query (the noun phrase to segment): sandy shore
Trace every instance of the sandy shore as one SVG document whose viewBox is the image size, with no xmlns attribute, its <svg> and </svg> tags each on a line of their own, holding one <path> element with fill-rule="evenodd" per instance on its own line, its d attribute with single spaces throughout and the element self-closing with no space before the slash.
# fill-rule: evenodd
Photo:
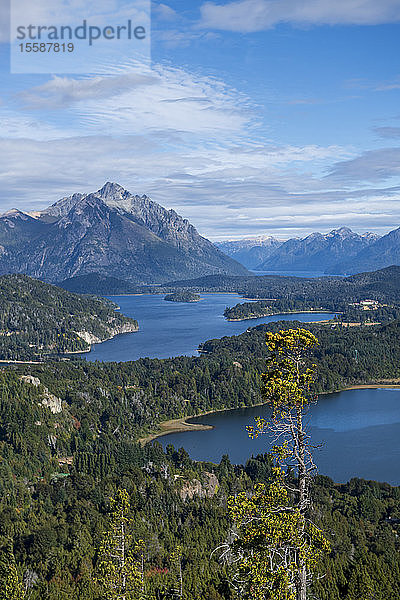
<svg viewBox="0 0 400 600">
<path fill-rule="evenodd" d="M 141 445 L 145 445 L 146 443 L 150 442 L 159 437 L 172 433 L 178 433 L 187 431 L 206 430 L 213 429 L 212 425 L 207 425 L 187 423 L 186 419 L 193 417 L 181 417 L 183 418 L 174 419 L 166 421 L 161 422 L 159 426 L 161 431 L 149 435 L 138 440 Z M 200 414 L 195 416 L 201 416 Z"/>
<path fill-rule="evenodd" d="M 207 425 L 191 423 L 187 423 L 186 419 L 191 419 L 214 413 L 236 410 L 238 408 L 225 408 L 205 412 L 195 415 L 164 421 L 159 424 L 160 431 L 141 438 L 137 441 L 143 446 L 157 438 L 168 434 L 179 433 L 189 431 L 201 431 L 213 429 L 213 425 Z M 347 387 L 343 389 L 330 392 L 320 393 L 319 396 L 346 391 L 360 389 L 372 389 L 385 388 L 400 389 L 400 377 L 399 379 L 389 380 L 383 380 L 382 383 L 377 383 L 361 384 Z M 249 408 L 257 406 L 265 406 L 267 403 L 259 403 L 245 408 Z"/>
<path fill-rule="evenodd" d="M 370 389 L 387 388 L 391 388 L 396 389 L 400 388 L 400 379 L 395 379 L 397 380 L 393 380 L 393 383 L 389 382 L 374 384 L 362 384 L 348 387 L 341 391 L 353 390 L 358 389 Z"/>
</svg>

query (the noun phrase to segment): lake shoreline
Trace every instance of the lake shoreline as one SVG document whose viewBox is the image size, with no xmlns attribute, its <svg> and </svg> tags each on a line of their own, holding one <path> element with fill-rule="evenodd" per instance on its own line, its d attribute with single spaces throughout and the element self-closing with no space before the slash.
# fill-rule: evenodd
<svg viewBox="0 0 400 600">
<path fill-rule="evenodd" d="M 239 322 L 249 320 L 262 318 L 267 317 L 283 315 L 292 314 L 306 314 L 310 313 L 325 314 L 332 314 L 332 311 L 328 310 L 324 310 L 311 309 L 307 310 L 300 311 L 302 310 L 288 311 L 282 311 L 275 313 L 269 313 L 256 316 L 251 316 L 240 318 L 224 318 L 230 322 Z M 329 321 L 311 321 L 314 323 L 318 323 L 327 322 Z"/>
<path fill-rule="evenodd" d="M 91 351 L 76 355 L 89 362 L 124 362 L 138 360 L 145 357 L 162 359 L 180 356 L 199 356 L 197 348 L 207 340 L 240 334 L 245 332 L 250 326 L 280 320 L 318 321 L 333 318 L 335 314 L 320 314 L 314 311 L 308 313 L 288 314 L 235 323 L 226 321 L 223 315 L 225 308 L 240 300 L 239 294 L 200 293 L 202 301 L 191 303 L 165 302 L 164 292 L 157 294 L 143 294 L 121 297 L 109 296 L 119 306 L 121 312 L 139 322 L 140 330 L 137 335 L 118 336 L 120 341 L 106 341 L 100 344 L 93 344 Z M 239 299 L 232 303 L 233 298 Z"/>
<path fill-rule="evenodd" d="M 143 446 L 149 442 L 159 437 L 171 434 L 180 433 L 187 431 L 196 431 L 194 430 L 202 431 L 214 429 L 214 426 L 210 425 L 197 424 L 193 423 L 188 423 L 186 419 L 193 419 L 204 416 L 221 412 L 225 412 L 233 410 L 237 410 L 240 408 L 250 408 L 246 406 L 247 407 L 235 407 L 218 409 L 206 411 L 195 415 L 189 415 L 182 417 L 161 422 L 158 426 L 163 430 L 157 432 L 151 433 L 137 441 Z M 263 406 L 267 403 L 263 402 L 252 405 L 253 407 L 258 406 Z"/>
<path fill-rule="evenodd" d="M 264 406 L 268 403 L 262 402 L 250 406 L 226 408 L 207 411 L 197 414 L 164 421 L 159 424 L 160 431 L 149 434 L 137 441 L 143 446 L 156 439 L 171 434 L 180 433 L 188 431 L 202 431 L 214 429 L 214 426 L 210 425 L 197 424 L 193 423 L 188 423 L 186 419 L 192 419 L 220 412 L 226 412 L 234 410 L 238 410 L 238 408 L 250 408 L 260 406 Z M 318 395 L 326 395 L 360 389 L 377 389 L 382 388 L 391 389 L 400 389 L 400 379 L 395 379 L 393 383 L 379 383 L 359 384 L 351 386 L 332 392 L 322 392 Z"/>
</svg>

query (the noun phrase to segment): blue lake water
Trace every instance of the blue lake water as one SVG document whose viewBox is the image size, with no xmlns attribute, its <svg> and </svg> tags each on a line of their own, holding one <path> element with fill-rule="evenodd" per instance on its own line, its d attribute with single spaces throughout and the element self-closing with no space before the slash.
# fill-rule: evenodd
<svg viewBox="0 0 400 600">
<path fill-rule="evenodd" d="M 343 277 L 343 275 L 338 275 L 330 274 L 328 275 L 322 271 L 263 271 L 251 270 L 252 273 L 258 276 L 267 275 L 276 275 L 290 277 L 308 278 L 331 277 L 339 278 L 337 277 Z"/>
<path fill-rule="evenodd" d="M 393 485 L 400 485 L 400 389 L 381 388 L 352 390 L 321 396 L 318 402 L 309 409 L 306 419 L 312 438 L 312 444 L 323 446 L 314 451 L 314 459 L 320 473 L 331 477 L 338 482 L 344 482 L 353 477 L 385 481 Z M 158 439 L 164 447 L 171 442 L 176 448 L 183 446 L 193 459 L 219 462 L 223 454 L 228 454 L 233 463 L 245 463 L 249 457 L 269 450 L 270 446 L 269 435 L 264 435 L 256 440 L 249 439 L 245 429 L 246 424 L 254 424 L 253 417 L 269 415 L 266 406 L 215 413 L 191 419 L 191 422 L 213 425 L 213 430 L 188 432 L 164 436 Z"/>
<path fill-rule="evenodd" d="M 312 406 L 306 418 L 309 423 L 314 445 L 323 444 L 321 448 L 315 450 L 315 460 L 321 473 L 328 475 L 336 481 L 343 482 L 355 476 L 387 482 L 400 486 L 400 390 L 386 389 L 363 389 L 322 396 L 317 404 Z M 126 361 L 146 357 L 165 358 L 180 355 L 197 355 L 198 344 L 209 339 L 239 334 L 257 324 L 279 320 L 317 321 L 333 317 L 323 313 L 309 313 L 268 317 L 238 322 L 229 322 L 224 319 L 223 312 L 226 306 L 232 306 L 244 300 L 237 294 L 217 293 L 213 294 L 201 294 L 202 300 L 196 303 L 177 303 L 163 301 L 163 295 L 116 296 L 110 298 L 120 306 L 121 312 L 138 320 L 140 328 L 138 332 L 118 336 L 102 344 L 95 345 L 90 353 L 83 355 L 89 360 L 112 361 Z M 233 463 L 244 463 L 251 455 L 266 451 L 269 447 L 268 437 L 264 436 L 254 441 L 248 438 L 245 427 L 256 416 L 267 414 L 266 406 L 204 415 L 193 420 L 197 422 L 213 425 L 214 430 L 167 435 L 159 439 L 163 446 L 171 442 L 176 447 L 184 446 L 193 459 L 219 462 L 223 454 L 229 454 Z"/>
<path fill-rule="evenodd" d="M 227 306 L 233 306 L 239 302 L 245 302 L 238 294 L 218 293 L 214 294 L 201 294 L 201 301 L 193 303 L 179 303 L 164 301 L 164 295 L 114 296 L 109 298 L 119 306 L 122 313 L 139 321 L 139 332 L 119 335 L 111 340 L 93 346 L 92 352 L 82 355 L 89 361 L 126 361 L 135 360 L 141 357 L 162 358 L 183 355 L 196 355 L 199 344 L 209 339 L 240 334 L 252 326 L 262 323 L 280 320 L 318 321 L 331 318 L 335 315 L 323 313 L 302 313 L 259 318 L 238 322 L 228 322 L 222 314 Z"/>
</svg>

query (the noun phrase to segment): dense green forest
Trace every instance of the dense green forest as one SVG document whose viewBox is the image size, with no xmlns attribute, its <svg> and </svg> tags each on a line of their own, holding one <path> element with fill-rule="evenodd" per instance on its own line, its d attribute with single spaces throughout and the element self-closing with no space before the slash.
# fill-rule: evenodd
<svg viewBox="0 0 400 600">
<path fill-rule="evenodd" d="M 297 299 L 271 299 L 240 303 L 232 307 L 227 307 L 224 312 L 224 315 L 227 320 L 244 320 L 279 314 L 288 313 L 319 311 L 329 311 L 338 313 L 335 320 L 341 323 L 352 323 L 365 324 L 369 323 L 380 324 L 386 323 L 400 319 L 400 305 L 396 303 L 388 305 L 383 305 L 378 303 L 365 307 L 356 303 L 351 303 L 344 301 L 327 302 L 321 306 L 319 306 L 309 301 Z"/>
<path fill-rule="evenodd" d="M 1 418 L 0 543 L 4 551 L 3 560 L 12 561 L 10 548 L 33 600 L 101 600 L 103 596 L 96 584 L 96 568 L 100 539 L 106 527 L 110 508 L 109 499 L 120 486 L 127 490 L 131 499 L 134 539 L 143 539 L 145 544 L 145 585 L 160 599 L 177 597 L 173 592 L 176 585 L 172 553 L 178 544 L 182 545 L 183 597 L 187 600 L 219 600 L 232 598 L 227 582 L 229 571 L 212 551 L 229 536 L 230 525 L 225 507 L 227 496 L 243 490 L 251 490 L 255 481 L 268 481 L 271 475 L 271 461 L 267 454 L 250 458 L 244 466 L 233 466 L 225 456 L 219 465 L 192 462 L 184 450 L 169 446 L 165 453 L 157 442 L 144 448 L 117 435 L 93 435 L 95 431 L 71 416 L 68 410 L 55 414 L 39 405 L 42 389 L 21 381 L 19 375 L 8 371 L 0 377 L 2 391 Z M 400 592 L 400 569 L 398 533 L 400 520 L 399 504 L 400 490 L 387 485 L 355 479 L 344 485 L 337 485 L 327 477 L 319 476 L 314 479 L 313 496 L 317 521 L 332 542 L 332 553 L 320 570 L 327 576 L 316 584 L 315 591 L 321 600 L 373 598 L 396 600 Z M 68 449 L 73 460 L 60 456 Z M 0 567 L 0 577 L 5 577 L 7 569 Z"/>
<path fill-rule="evenodd" d="M 127 281 L 97 273 L 87 273 L 89 274 L 76 276 L 57 283 L 58 286 L 71 292 L 83 294 L 94 294 L 102 296 L 139 293 L 145 289 L 144 286 L 138 286 Z"/>
<path fill-rule="evenodd" d="M 161 289 L 169 291 L 176 289 L 188 289 L 195 292 L 236 292 L 248 298 L 257 299 L 273 298 L 308 301 L 315 306 L 329 306 L 337 309 L 345 302 L 353 302 L 370 298 L 383 302 L 397 302 L 400 294 L 400 266 L 392 266 L 377 271 L 364 273 L 342 278 L 329 277 L 313 278 L 303 278 L 291 276 L 281 276 L 271 275 L 247 277 L 239 276 L 212 275 L 190 280 L 173 282 Z"/>
<path fill-rule="evenodd" d="M 244 320 L 285 313 L 321 310 L 330 310 L 327 308 L 319 307 L 312 305 L 309 301 L 285 299 L 269 299 L 250 302 L 239 303 L 232 307 L 227 307 L 224 312 L 224 315 L 227 320 Z"/>
<path fill-rule="evenodd" d="M 241 335 L 209 341 L 203 344 L 201 357 L 178 357 L 170 359 L 140 359 L 133 362 L 117 363 L 95 363 L 80 361 L 57 362 L 48 364 L 19 366 L 17 373 L 36 376 L 53 394 L 64 401 L 72 414 L 81 424 L 81 433 L 91 438 L 94 432 L 101 436 L 112 435 L 115 429 L 121 439 L 135 440 L 155 429 L 162 420 L 194 415 L 208 410 L 249 406 L 260 402 L 259 376 L 264 367 L 266 354 L 264 339 L 266 331 L 275 331 L 301 325 L 297 322 L 278 322 L 256 327 Z M 382 326 L 351 328 L 336 326 L 333 330 L 328 326 L 313 324 L 306 325 L 321 341 L 315 353 L 318 370 L 316 392 L 332 392 L 352 385 L 400 378 L 399 321 Z"/>
<path fill-rule="evenodd" d="M 95 579 L 99 543 L 108 521 L 110 497 L 121 487 L 128 490 L 131 500 L 134 538 L 145 540 L 145 581 L 158 599 L 177 598 L 172 552 L 181 543 L 184 600 L 221 600 L 233 597 L 227 583 L 230 571 L 210 552 L 229 537 L 230 526 L 225 505 L 228 495 L 251 489 L 255 481 L 268 481 L 271 475 L 271 460 L 267 455 L 251 458 L 244 466 L 233 466 L 225 456 L 219 465 L 192 462 L 185 451 L 168 447 L 165 453 L 157 442 L 142 448 L 136 440 L 164 419 L 194 414 L 210 409 L 251 405 L 260 401 L 260 374 L 265 364 L 265 332 L 301 325 L 291 321 L 258 326 L 239 336 L 205 342 L 201 358 L 181 357 L 166 360 L 144 359 L 128 363 L 87 363 L 79 360 L 2 368 L 0 375 L 0 544 L 4 551 L 0 563 L 0 579 L 7 571 L 6 566 L 14 559 L 33 600 L 100 600 L 102 596 Z M 400 490 L 387 485 L 355 479 L 342 486 L 321 475 L 314 479 L 313 492 L 316 519 L 332 543 L 332 553 L 321 567 L 326 576 L 315 584 L 315 592 L 321 600 L 397 599 L 400 595 L 399 512 Z M 316 392 L 339 390 L 351 384 L 400 378 L 399 321 L 381 326 L 352 328 L 306 325 L 321 340 L 314 357 L 318 373 Z M 57 401 L 48 403 L 50 393 Z"/>
<path fill-rule="evenodd" d="M 5 275 L 0 278 L 0 360 L 32 360 L 48 355 L 54 355 L 89 350 L 91 342 L 107 339 L 118 333 L 125 331 L 136 331 L 137 322 L 116 312 L 116 306 L 107 300 L 74 294 L 24 275 Z"/>
</svg>

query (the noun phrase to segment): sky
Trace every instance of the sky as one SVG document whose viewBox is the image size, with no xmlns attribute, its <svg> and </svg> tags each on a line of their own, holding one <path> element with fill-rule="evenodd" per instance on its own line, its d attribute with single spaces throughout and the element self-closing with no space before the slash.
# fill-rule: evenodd
<svg viewBox="0 0 400 600">
<path fill-rule="evenodd" d="M 273 235 L 281 239 L 347 226 L 360 233 L 371 231 L 382 234 L 400 225 L 400 0 L 238 0 L 234 1 L 172 0 L 151 2 L 151 65 L 140 65 L 127 48 L 96 71 L 77 73 L 10 73 L 8 0 L 0 0 L 0 212 L 15 208 L 27 211 L 37 210 L 75 192 L 92 192 L 108 181 L 117 182 L 133 193 L 146 195 L 190 220 L 201 234 L 212 240 L 236 239 L 259 235 Z M 123 0 L 69 0 L 75 15 L 90 19 L 100 5 L 126 19 L 133 5 Z M 12 0 L 36 22 L 62 0 Z"/>
</svg>

